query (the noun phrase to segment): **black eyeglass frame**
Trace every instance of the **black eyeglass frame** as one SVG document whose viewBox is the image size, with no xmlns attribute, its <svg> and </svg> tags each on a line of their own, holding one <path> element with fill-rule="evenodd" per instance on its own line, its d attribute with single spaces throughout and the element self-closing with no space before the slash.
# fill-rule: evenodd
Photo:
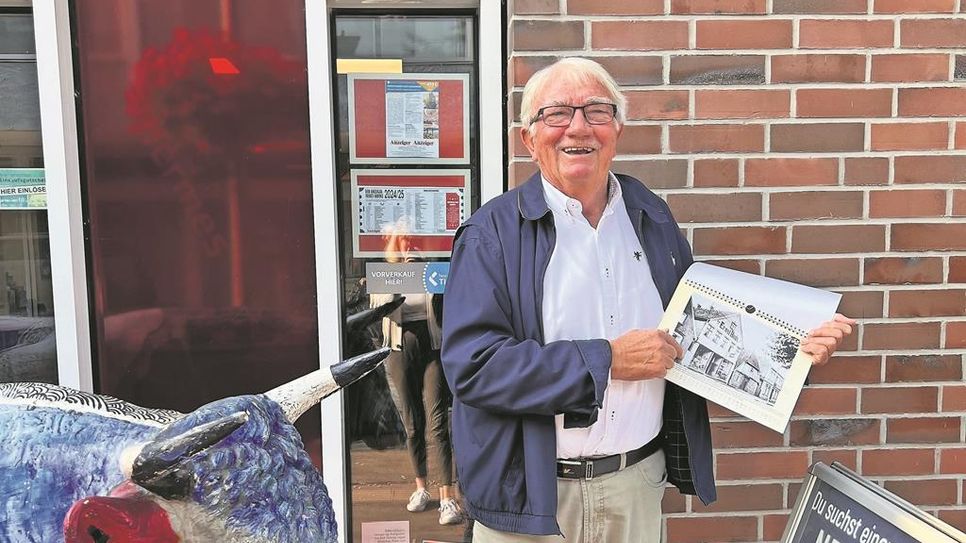
<svg viewBox="0 0 966 543">
<path fill-rule="evenodd" d="M 536 122 L 544 119 L 544 110 L 552 108 L 570 108 L 571 112 L 569 118 L 569 122 L 565 125 L 549 125 L 547 126 L 559 127 L 568 126 L 572 122 L 577 110 L 581 110 L 584 116 L 585 121 L 589 124 L 596 125 L 603 125 L 613 121 L 617 115 L 618 108 L 616 104 L 604 102 L 597 102 L 578 106 L 559 104 L 544 106 L 537 110 L 537 115 L 531 120 L 530 125 L 535 124 Z M 593 122 L 587 116 L 585 108 L 590 107 L 603 105 L 610 106 L 612 110 L 612 114 L 609 120 L 602 122 Z"/>
</svg>

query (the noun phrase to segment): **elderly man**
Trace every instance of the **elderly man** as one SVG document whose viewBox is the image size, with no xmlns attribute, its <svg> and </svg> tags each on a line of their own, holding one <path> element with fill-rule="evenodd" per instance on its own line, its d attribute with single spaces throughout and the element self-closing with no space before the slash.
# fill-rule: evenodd
<svg viewBox="0 0 966 543">
<path fill-rule="evenodd" d="M 535 73 L 524 89 L 521 116 L 527 126 L 521 137 L 541 171 L 521 186 L 487 203 L 457 233 L 444 303 L 442 363 L 454 396 L 453 429 L 457 468 L 468 511 L 475 520 L 474 542 L 511 541 L 657 542 L 661 540 L 661 501 L 666 481 L 710 504 L 715 498 L 709 425 L 705 400 L 662 379 L 683 351 L 673 338 L 656 328 L 677 284 L 692 260 L 691 252 L 666 204 L 636 179 L 609 172 L 622 128 L 626 101 L 611 76 L 596 62 L 571 57 Z M 851 321 L 838 315 L 801 345 L 819 364 L 824 363 L 851 329 Z"/>
</svg>

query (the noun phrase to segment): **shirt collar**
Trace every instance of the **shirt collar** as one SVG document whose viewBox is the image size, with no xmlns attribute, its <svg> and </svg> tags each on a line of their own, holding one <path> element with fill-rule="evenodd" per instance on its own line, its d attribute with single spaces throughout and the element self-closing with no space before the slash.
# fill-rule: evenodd
<svg viewBox="0 0 966 543">
<path fill-rule="evenodd" d="M 541 181 L 547 205 L 555 215 L 567 216 L 573 219 L 582 218 L 582 205 L 577 199 L 569 197 L 548 181 L 545 177 L 541 175 Z M 616 177 L 612 172 L 608 172 L 608 200 L 601 218 L 613 213 L 617 205 L 622 202 L 622 190 Z"/>
</svg>

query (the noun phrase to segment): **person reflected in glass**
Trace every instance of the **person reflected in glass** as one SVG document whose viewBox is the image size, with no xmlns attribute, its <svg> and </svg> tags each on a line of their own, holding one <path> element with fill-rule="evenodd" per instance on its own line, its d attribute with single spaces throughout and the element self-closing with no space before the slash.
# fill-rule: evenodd
<svg viewBox="0 0 966 543">
<path fill-rule="evenodd" d="M 427 484 L 427 463 L 432 464 L 437 472 L 439 483 L 439 523 L 443 525 L 460 524 L 464 519 L 463 511 L 456 498 L 453 485 L 452 453 L 449 424 L 450 394 L 443 375 L 439 356 L 441 343 L 440 304 L 437 296 L 423 292 L 401 294 L 406 300 L 399 308 L 382 320 L 383 344 L 393 349 L 385 363 L 386 372 L 406 435 L 406 443 L 414 472 L 416 489 L 411 495 L 406 507 L 409 512 L 423 512 L 433 500 Z M 407 227 L 402 221 L 386 234 L 386 261 L 394 263 L 413 262 L 419 260 L 417 251 L 411 245 Z M 376 307 L 392 300 L 400 294 L 371 294 L 370 299 L 371 306 Z"/>
</svg>

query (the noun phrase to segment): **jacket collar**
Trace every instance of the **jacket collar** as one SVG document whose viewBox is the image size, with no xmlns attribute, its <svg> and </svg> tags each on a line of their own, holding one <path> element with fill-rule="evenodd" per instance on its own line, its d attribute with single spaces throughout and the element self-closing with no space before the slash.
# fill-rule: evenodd
<svg viewBox="0 0 966 543">
<path fill-rule="evenodd" d="M 643 211 L 648 217 L 656 222 L 666 222 L 669 217 L 660 198 L 648 189 L 639 181 L 632 177 L 620 174 L 614 174 L 620 184 L 624 202 L 628 211 L 637 210 Z M 550 212 L 544 193 L 539 170 L 529 178 L 518 190 L 518 208 L 522 217 L 527 220 L 533 221 L 538 220 Z"/>
</svg>

